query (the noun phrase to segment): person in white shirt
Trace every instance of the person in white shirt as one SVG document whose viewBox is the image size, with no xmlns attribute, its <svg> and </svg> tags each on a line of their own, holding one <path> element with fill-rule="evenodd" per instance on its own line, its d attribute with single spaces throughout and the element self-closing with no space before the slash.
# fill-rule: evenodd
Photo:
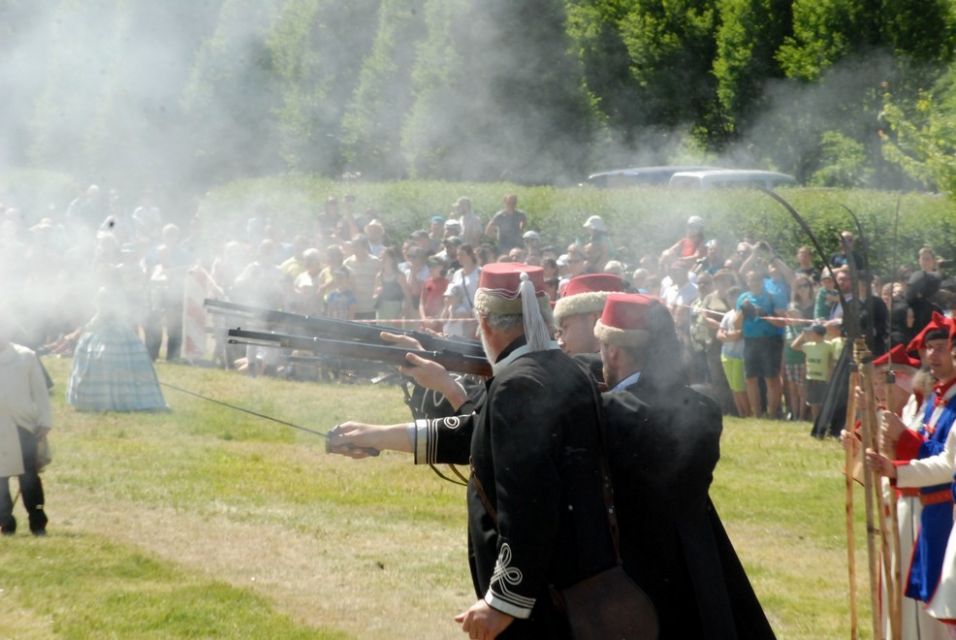
<svg viewBox="0 0 956 640">
<path fill-rule="evenodd" d="M 37 536 L 45 536 L 48 519 L 44 507 L 44 492 L 39 473 L 45 461 L 37 454 L 46 449 L 46 436 L 52 426 L 52 415 L 48 390 L 40 361 L 34 352 L 11 341 L 16 324 L 8 313 L 0 311 L 0 531 L 4 535 L 12 535 L 17 527 L 9 485 L 9 478 L 19 476 L 20 493 L 28 514 L 30 531 Z"/>
</svg>

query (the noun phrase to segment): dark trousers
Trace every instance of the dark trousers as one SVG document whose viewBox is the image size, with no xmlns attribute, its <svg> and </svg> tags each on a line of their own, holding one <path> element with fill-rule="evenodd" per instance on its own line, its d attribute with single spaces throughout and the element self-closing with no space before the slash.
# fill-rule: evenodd
<svg viewBox="0 0 956 640">
<path fill-rule="evenodd" d="M 19 476 L 19 484 L 23 503 L 27 510 L 31 532 L 44 531 L 48 520 L 44 510 L 44 494 L 41 480 L 37 470 L 37 440 L 33 433 L 18 427 L 18 432 L 23 458 L 25 472 Z M 12 514 L 13 504 L 10 492 L 9 478 L 0 478 L 0 530 L 5 534 L 13 534 L 16 529 L 16 520 Z"/>
<path fill-rule="evenodd" d="M 732 414 L 735 410 L 735 406 L 732 393 L 725 375 L 720 357 L 722 344 L 716 340 L 705 351 L 710 383 L 717 399 L 721 405 L 722 411 L 725 415 Z"/>
<path fill-rule="evenodd" d="M 182 317 L 183 309 L 181 305 L 177 307 L 172 306 L 164 310 L 157 310 L 150 312 L 144 324 L 145 344 L 152 360 L 157 361 L 163 342 L 163 331 L 165 325 L 166 341 L 166 361 L 178 360 L 181 354 L 182 330 Z"/>
</svg>

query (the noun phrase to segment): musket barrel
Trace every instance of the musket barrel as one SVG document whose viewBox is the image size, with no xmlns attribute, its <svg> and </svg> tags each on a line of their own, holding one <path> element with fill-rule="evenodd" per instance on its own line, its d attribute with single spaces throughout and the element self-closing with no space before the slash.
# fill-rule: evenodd
<svg viewBox="0 0 956 640">
<path fill-rule="evenodd" d="M 309 335 L 328 339 L 358 341 L 370 344 L 388 346 L 380 337 L 382 331 L 408 336 L 417 340 L 425 350 L 434 350 L 460 353 L 465 355 L 484 358 L 485 354 L 480 343 L 476 341 L 451 340 L 420 331 L 347 321 L 320 316 L 312 316 L 211 299 L 205 299 L 204 304 L 205 308 L 212 313 L 229 316 L 259 320 L 285 327 L 305 330 Z"/>
<path fill-rule="evenodd" d="M 230 329 L 228 335 L 231 342 L 306 351 L 325 356 L 334 356 L 385 363 L 397 366 L 409 366 L 406 355 L 411 353 L 428 360 L 436 361 L 452 372 L 478 375 L 488 377 L 492 375 L 491 366 L 486 357 L 477 357 L 452 351 L 438 350 L 412 350 L 396 346 L 349 341 L 335 340 L 311 336 L 298 336 L 273 332 Z"/>
</svg>

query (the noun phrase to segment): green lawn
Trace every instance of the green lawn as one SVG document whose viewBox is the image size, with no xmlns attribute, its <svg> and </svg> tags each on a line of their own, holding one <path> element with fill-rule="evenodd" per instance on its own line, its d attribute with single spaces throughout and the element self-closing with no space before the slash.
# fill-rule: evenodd
<svg viewBox="0 0 956 640">
<path fill-rule="evenodd" d="M 0 542 L 0 638 L 462 638 L 451 617 L 474 601 L 466 566 L 463 492 L 398 453 L 360 462 L 325 454 L 322 439 L 167 390 L 170 414 L 78 414 L 62 401 L 70 360 L 46 361 L 55 381 L 54 463 L 45 474 L 50 530 L 47 539 L 32 539 L 26 531 Z M 779 638 L 834 638 L 848 635 L 841 451 L 835 443 L 810 439 L 806 424 L 727 420 L 713 497 Z M 323 431 L 347 418 L 394 423 L 408 419 L 399 389 L 385 386 L 315 385 L 246 378 L 233 373 L 160 365 L 161 380 Z M 866 576 L 862 524 L 857 523 L 859 592 Z M 866 611 L 860 610 L 861 637 L 866 637 Z"/>
</svg>

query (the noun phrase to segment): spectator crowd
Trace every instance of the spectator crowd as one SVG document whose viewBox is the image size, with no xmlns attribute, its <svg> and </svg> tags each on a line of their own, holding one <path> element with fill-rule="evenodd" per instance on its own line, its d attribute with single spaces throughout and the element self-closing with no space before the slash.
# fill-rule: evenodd
<svg viewBox="0 0 956 640">
<path fill-rule="evenodd" d="M 465 196 L 457 199 L 445 213 L 422 217 L 422 228 L 400 235 L 375 209 L 362 209 L 353 195 L 330 196 L 309 222 L 294 230 L 262 209 L 247 220 L 243 229 L 231 235 L 195 216 L 183 225 L 170 222 L 148 194 L 127 207 L 116 193 L 93 185 L 80 194 L 63 210 L 41 218 L 21 212 L 13 202 L 0 203 L 0 273 L 26 333 L 21 343 L 48 351 L 71 353 L 83 327 L 94 313 L 93 302 L 104 288 L 145 343 L 151 357 L 180 362 L 213 361 L 259 374 L 289 372 L 282 361 L 260 350 L 238 350 L 206 338 L 207 318 L 200 303 L 206 297 L 306 314 L 427 330 L 463 339 L 475 339 L 474 299 L 482 266 L 491 262 L 519 262 L 542 266 L 550 299 L 559 300 L 576 277 L 603 272 L 619 279 L 621 289 L 660 297 L 673 316 L 682 348 L 672 356 L 685 367 L 694 383 L 707 387 L 728 414 L 800 420 L 816 416 L 831 371 L 845 345 L 844 304 L 852 305 L 875 356 L 896 344 L 908 342 L 928 323 L 934 311 L 949 314 L 955 302 L 953 281 L 944 278 L 942 262 L 929 246 L 921 249 L 914 263 L 882 277 L 853 278 L 870 270 L 850 231 L 841 234 L 840 249 L 823 265 L 803 246 L 793 256 L 781 255 L 760 238 L 742 238 L 730 250 L 711 234 L 700 216 L 688 218 L 684 236 L 660 252 L 629 261 L 613 249 L 620 236 L 599 215 L 581 216 L 582 239 L 565 245 L 543 243 L 547 230 L 532 229 L 514 194 L 504 196 L 500 211 L 484 217 Z"/>
</svg>

